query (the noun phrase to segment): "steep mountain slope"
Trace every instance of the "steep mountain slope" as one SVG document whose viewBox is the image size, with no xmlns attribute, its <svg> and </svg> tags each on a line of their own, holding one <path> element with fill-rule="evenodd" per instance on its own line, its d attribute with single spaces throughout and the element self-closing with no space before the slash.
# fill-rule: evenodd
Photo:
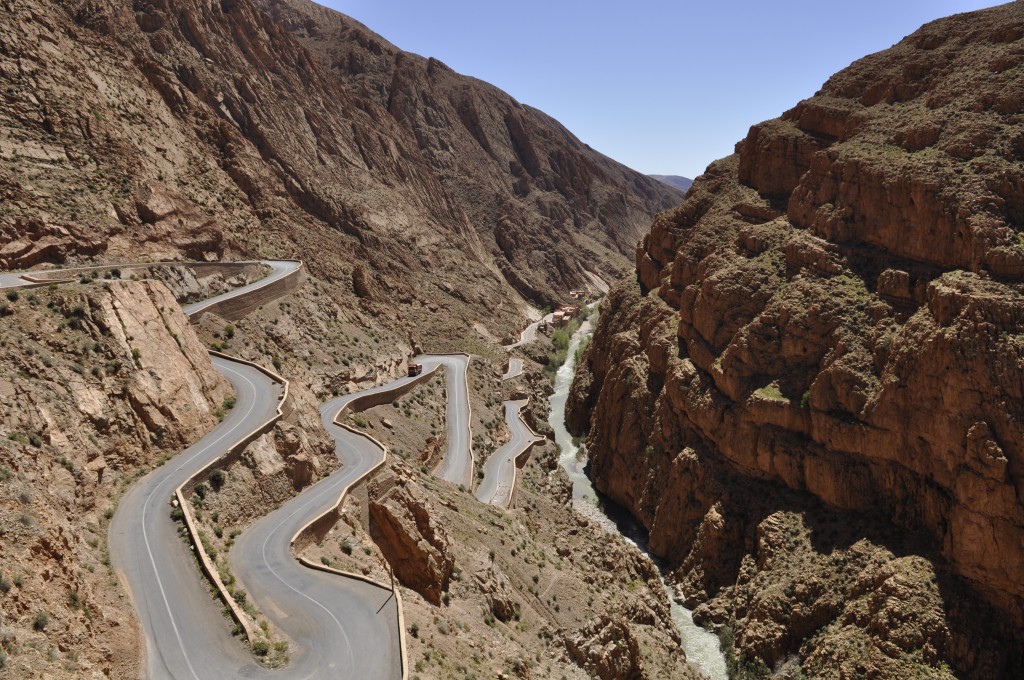
<svg viewBox="0 0 1024 680">
<path fill-rule="evenodd" d="M 578 432 L 589 427 L 589 449 L 597 485 L 646 523 L 654 550 L 670 558 L 700 617 L 733 628 L 737 648 L 752 664 L 778 665 L 795 652 L 811 676 L 870 671 L 893 677 L 947 663 L 967 677 L 1007 677 L 1021 674 L 1020 633 L 1024 615 L 1024 156 L 1024 5 L 1014 4 L 930 23 L 891 49 L 858 61 L 779 119 L 755 125 L 734 155 L 710 165 L 679 209 L 659 217 L 637 253 L 638 280 L 613 292 L 586 360 L 592 373 L 577 380 L 571 417 Z"/>
<path fill-rule="evenodd" d="M 234 502 L 226 513 L 205 515 L 214 536 L 228 543 L 260 515 L 337 465 L 319 419 L 319 402 L 394 378 L 412 351 L 475 351 L 471 374 L 476 454 L 481 457 L 501 443 L 500 339 L 522 329 L 526 296 L 537 305 L 559 299 L 562 287 L 588 285 L 587 269 L 608 279 L 629 262 L 624 255 L 654 212 L 677 202 L 679 195 L 588 150 L 552 121 L 471 80 L 480 116 L 515 120 L 505 142 L 494 132 L 495 153 L 535 153 L 537 173 L 525 184 L 509 158 L 490 164 L 440 166 L 415 129 L 358 86 L 355 75 L 326 65 L 263 5 L 239 1 L 0 0 L 0 269 L 83 261 L 192 258 L 212 260 L 257 254 L 302 257 L 311 274 L 298 290 L 231 323 L 213 314 L 186 323 L 174 303 L 228 284 L 185 272 L 105 271 L 104 278 L 35 291 L 8 291 L 0 308 L 0 535 L 0 676 L 137 678 L 142 650 L 130 598 L 110 570 L 104 542 L 113 508 L 134 479 L 205 433 L 231 404 L 203 349 L 208 346 L 272 367 L 291 380 L 288 412 L 273 430 L 253 443 L 226 474 Z M 528 673 L 546 653 L 560 676 L 583 678 L 589 665 L 612 664 L 626 677 L 658 677 L 684 665 L 660 582 L 640 555 L 578 522 L 567 503 L 565 478 L 545 468 L 523 479 L 523 493 L 532 503 L 502 519 L 530 536 L 528 553 L 492 530 L 503 515 L 456 488 L 445 489 L 444 511 L 427 502 L 414 516 L 437 524 L 450 509 L 471 541 L 446 551 L 452 570 L 466 570 L 439 607 L 408 589 L 404 601 L 426 630 L 413 662 L 430 666 L 422 677 L 449 677 L 458 670 Z M 363 557 L 373 555 L 368 505 L 381 499 L 366 489 L 346 509 L 347 530 L 361 536 Z M 429 499 L 439 483 L 425 465 L 406 465 L 402 485 Z M 108 308 L 140 320 L 145 332 L 129 330 L 119 342 L 99 316 Z M 435 132 L 441 143 L 470 152 L 465 125 Z M 349 569 L 353 558 L 337 543 L 318 547 Z M 578 566 L 558 553 L 568 532 L 581 557 Z M 445 654 L 433 654 L 434 629 L 453 642 Z M 431 89 L 422 70 L 408 86 L 409 92 Z M 638 569 L 618 570 L 626 553 Z M 596 577 L 594 563 L 610 565 Z"/>
<path fill-rule="evenodd" d="M 437 327 L 482 316 L 498 328 L 520 310 L 513 287 L 539 305 L 556 300 L 560 289 L 586 283 L 583 266 L 608 277 L 620 270 L 651 214 L 678 202 L 678 194 L 587 149 L 555 122 L 489 87 L 391 47 L 343 17 L 306 3 L 260 5 L 247 0 L 218 3 L 108 0 L 7 2 L 0 30 L 0 72 L 6 84 L 0 105 L 0 190 L 8 208 L 0 219 L 0 263 L 9 268 L 69 259 L 125 257 L 139 255 L 213 258 L 248 253 L 307 256 L 313 274 L 374 301 L 394 317 L 399 304 L 420 308 L 433 301 L 450 312 Z M 291 34 L 322 33 L 339 59 L 328 60 L 318 43 L 304 36 L 308 48 Z"/>
<path fill-rule="evenodd" d="M 682 199 L 587 147 L 545 113 L 519 103 L 493 86 L 455 73 L 442 62 L 402 52 L 354 20 L 303 0 L 260 0 L 269 13 L 306 46 L 322 67 L 329 70 L 349 94 L 373 102 L 402 128 L 455 203 L 461 207 L 490 250 L 502 272 L 530 299 L 583 282 L 578 271 L 615 258 L 614 254 L 629 254 L 646 229 L 645 217 L 654 209 Z"/>
<path fill-rule="evenodd" d="M 670 186 L 674 187 L 684 192 L 688 190 L 694 181 L 685 177 L 674 175 L 655 175 L 648 175 L 648 176 Z"/>
</svg>

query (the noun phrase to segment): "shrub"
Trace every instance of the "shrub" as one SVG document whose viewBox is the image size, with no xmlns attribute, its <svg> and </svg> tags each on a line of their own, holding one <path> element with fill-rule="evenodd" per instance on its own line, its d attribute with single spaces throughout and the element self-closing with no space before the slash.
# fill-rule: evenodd
<svg viewBox="0 0 1024 680">
<path fill-rule="evenodd" d="M 225 326 L 223 331 L 224 335 L 227 339 L 232 339 L 235 334 L 235 327 L 230 323 Z"/>
<path fill-rule="evenodd" d="M 212 470 L 210 477 L 210 484 L 214 491 L 219 491 L 223 486 L 226 476 L 223 470 L 219 469 Z"/>
<path fill-rule="evenodd" d="M 570 342 L 570 335 L 565 329 L 557 329 L 552 336 L 552 342 L 555 348 L 560 351 L 566 351 Z"/>
<path fill-rule="evenodd" d="M 7 299 L 12 302 L 16 302 L 19 298 L 19 294 L 17 290 L 9 290 L 6 294 Z"/>
<path fill-rule="evenodd" d="M 237 402 L 237 397 L 234 395 L 226 395 L 223 400 L 222 405 L 225 410 L 229 410 L 233 409 Z"/>
<path fill-rule="evenodd" d="M 194 491 L 196 495 L 201 499 L 205 499 L 209 491 L 209 487 L 204 483 L 200 483 L 195 487 Z"/>
<path fill-rule="evenodd" d="M 258 640 L 252 643 L 252 649 L 254 653 L 258 656 L 265 656 L 269 653 L 270 649 L 269 643 L 265 640 Z"/>
<path fill-rule="evenodd" d="M 11 590 L 12 584 L 10 580 L 6 576 L 0 575 L 0 592 L 7 593 Z"/>
<path fill-rule="evenodd" d="M 33 626 L 34 630 L 41 632 L 47 628 L 50 620 L 49 614 L 43 611 L 38 611 L 33 621 Z"/>
</svg>

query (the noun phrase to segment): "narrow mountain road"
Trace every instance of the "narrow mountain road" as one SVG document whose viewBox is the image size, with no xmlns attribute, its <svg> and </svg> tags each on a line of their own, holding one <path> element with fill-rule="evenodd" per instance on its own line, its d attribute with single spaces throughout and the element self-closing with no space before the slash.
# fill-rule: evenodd
<svg viewBox="0 0 1024 680">
<path fill-rule="evenodd" d="M 517 476 L 517 459 L 536 443 L 545 439 L 537 435 L 526 425 L 521 416 L 521 409 L 527 405 L 527 400 L 504 401 L 506 422 L 511 432 L 510 440 L 491 455 L 484 464 L 484 477 L 476 493 L 476 498 L 482 502 L 508 508 L 511 504 Z"/>
<path fill-rule="evenodd" d="M 425 371 L 443 365 L 446 371 L 446 385 L 447 397 L 446 416 L 448 447 L 444 459 L 435 472 L 436 476 L 463 487 L 468 490 L 472 489 L 475 462 L 471 446 L 470 410 L 467 375 L 470 359 L 469 355 L 455 355 L 424 355 L 421 359 Z"/>
<path fill-rule="evenodd" d="M 522 374 L 524 364 L 522 359 L 513 357 L 509 359 L 509 366 L 507 372 L 502 376 L 502 380 L 508 380 L 517 377 Z"/>
<path fill-rule="evenodd" d="M 288 276 L 301 268 L 302 262 L 286 260 L 284 261 L 263 261 L 263 264 L 269 265 L 272 271 L 269 275 L 259 280 L 228 292 L 202 301 L 182 306 L 183 310 L 187 316 L 192 317 L 209 308 L 229 300 L 252 294 Z"/>
<path fill-rule="evenodd" d="M 337 506 L 344 493 L 383 463 L 386 452 L 372 439 L 334 424 L 337 414 L 358 400 L 401 390 L 416 378 L 403 377 L 391 383 L 329 401 L 320 408 L 324 426 L 334 439 L 343 468 L 254 523 L 240 536 L 228 555 L 231 569 L 260 610 L 291 642 L 291 663 L 284 669 L 270 670 L 258 665 L 249 650 L 231 635 L 219 602 L 210 597 L 209 588 L 170 514 L 173 491 L 275 415 L 282 397 L 282 385 L 253 366 L 216 356 L 211 361 L 235 388 L 236 404 L 221 423 L 192 446 L 133 485 L 123 497 L 111 523 L 109 545 L 113 566 L 125 581 L 137 611 L 146 641 L 145 677 L 155 680 L 184 680 L 273 678 L 279 680 L 403 678 L 401 634 L 396 625 L 399 604 L 389 588 L 304 567 L 292 555 L 292 542 L 307 525 Z M 447 395 L 446 418 L 448 449 L 435 475 L 470 490 L 474 475 L 467 373 L 471 357 L 459 354 L 419 356 L 426 372 L 444 369 Z M 518 415 L 524 402 L 507 402 L 505 415 L 514 438 L 491 457 L 480 497 L 509 504 L 515 481 L 515 458 L 537 438 Z M 287 261 L 267 261 L 272 273 L 258 282 L 183 308 L 190 317 L 226 300 L 253 294 L 296 271 L 302 263 Z M 0 288 L 32 285 L 18 273 L 0 273 Z M 510 378 L 522 371 L 521 359 L 517 368 L 510 365 Z M 538 321 L 522 339 L 532 341 Z"/>
<path fill-rule="evenodd" d="M 530 343 L 535 339 L 539 326 L 544 322 L 551 323 L 553 319 L 553 313 L 545 316 L 541 319 L 532 323 L 525 328 L 521 333 L 519 341 L 513 344 L 505 346 L 505 350 L 511 350 Z"/>
</svg>

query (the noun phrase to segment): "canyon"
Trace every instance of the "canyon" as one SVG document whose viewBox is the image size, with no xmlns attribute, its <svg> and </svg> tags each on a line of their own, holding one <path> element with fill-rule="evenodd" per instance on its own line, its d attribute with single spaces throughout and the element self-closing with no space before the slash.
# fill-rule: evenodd
<svg viewBox="0 0 1024 680">
<path fill-rule="evenodd" d="M 718 633 L 733 677 L 1017 677 L 1024 674 L 1024 143 L 1024 6 L 1017 3 L 930 23 L 889 50 L 860 59 L 777 119 L 754 124 L 735 150 L 696 179 L 641 175 L 596 152 L 547 115 L 434 59 L 403 52 L 353 19 L 302 0 L 0 0 L 0 269 L 34 268 L 38 287 L 4 293 L 0 322 L 0 675 L 134 679 L 145 668 L 144 634 L 106 546 L 117 504 L 134 483 L 213 430 L 231 408 L 231 387 L 211 364 L 209 349 L 274 369 L 291 383 L 282 418 L 187 495 L 211 553 L 223 555 L 261 518 L 342 467 L 321 418 L 320 405 L 394 381 L 412 355 L 465 352 L 471 464 L 453 484 L 440 478 L 448 443 L 445 404 L 459 380 L 438 375 L 345 418 L 340 426 L 369 433 L 389 449 L 385 463 L 291 552 L 320 570 L 393 584 L 408 645 L 402 668 L 423 680 L 455 677 L 698 678 L 686 661 L 660 576 L 703 625 Z M 586 443 L 594 487 L 641 522 L 664 574 L 632 544 L 573 511 L 573 492 L 546 419 L 555 342 L 531 325 L 573 288 L 600 297 L 614 280 L 568 398 L 566 425 Z M 517 439 L 502 406 L 521 401 L 523 421 L 541 440 L 515 460 L 516 487 L 494 507 L 473 498 L 489 458 Z M 192 314 L 188 304 L 266 276 L 262 266 L 220 267 L 225 261 L 301 257 L 304 273 L 260 295 Z M 269 622 L 260 637 L 269 655 L 232 640 L 228 618 L 214 636 L 262 674 L 289 664 L 289 643 Z"/>
<path fill-rule="evenodd" d="M 0 312 L 0 533 L 0 675 L 134 679 L 150 668 L 136 610 L 107 543 L 123 493 L 218 425 L 232 405 L 230 387 L 213 369 L 207 350 L 223 352 L 279 372 L 291 382 L 284 417 L 226 463 L 218 482 L 185 489 L 214 568 L 256 520 L 339 469 L 318 411 L 320 403 L 391 381 L 413 353 L 471 352 L 472 445 L 481 462 L 504 442 L 500 379 L 505 343 L 570 288 L 596 288 L 626 272 L 629 254 L 654 213 L 678 203 L 682 194 L 596 153 L 552 119 L 484 83 L 457 75 L 438 61 L 403 53 L 352 20 L 305 3 L 0 0 L 0 268 L 50 277 L 31 290 L 7 291 Z M 428 398 L 385 404 L 389 444 L 400 450 L 371 482 L 356 489 L 319 542 L 295 547 L 310 563 L 390 581 L 380 564 L 394 558 L 410 637 L 407 662 L 422 679 L 456 674 L 588 677 L 591 668 L 628 677 L 689 676 L 656 571 L 636 550 L 573 516 L 550 443 L 534 448 L 510 510 L 485 508 L 467 491 L 435 479 L 427 465 L 443 452 L 443 435 L 431 433 L 444 385 Z M 247 284 L 267 272 L 219 270 L 219 263 L 268 257 L 303 259 L 304 279 L 194 315 L 180 306 Z M 249 646 L 231 639 L 232 619 L 209 636 L 230 645 L 225 656 L 275 672 L 298 647 L 269 624 Z M 544 350 L 535 350 L 514 387 L 542 408 Z M 253 606 L 230 570 L 219 575 L 244 609 Z M 419 582 L 416 568 L 437 559 L 430 581 Z M 267 620 L 246 610 L 254 630 Z M 168 260 L 179 266 L 127 266 Z"/>
<path fill-rule="evenodd" d="M 710 165 L 677 209 L 660 214 L 636 251 L 636 275 L 613 289 L 571 394 L 567 417 L 572 432 L 585 436 L 596 487 L 632 513 L 650 531 L 650 548 L 666 559 L 696 619 L 724 633 L 737 673 L 803 672 L 812 677 L 906 677 L 923 671 L 945 677 L 1017 677 L 1023 672 L 1024 580 L 1024 245 L 1021 167 L 1024 7 L 1013 3 L 928 24 L 892 48 L 857 61 L 779 118 L 754 125 L 732 155 Z"/>
</svg>

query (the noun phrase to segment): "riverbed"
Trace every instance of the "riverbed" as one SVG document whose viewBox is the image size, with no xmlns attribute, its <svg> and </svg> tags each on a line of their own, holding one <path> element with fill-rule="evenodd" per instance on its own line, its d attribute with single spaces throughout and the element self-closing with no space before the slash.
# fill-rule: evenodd
<svg viewBox="0 0 1024 680">
<path fill-rule="evenodd" d="M 575 354 L 580 344 L 592 331 L 589 320 L 583 324 L 571 339 L 565 363 L 557 372 L 553 394 L 550 399 L 550 412 L 549 423 L 554 430 L 556 443 L 561 447 L 560 463 L 567 473 L 573 485 L 573 502 L 574 510 L 612 533 L 621 535 L 650 557 L 647 552 L 643 536 L 630 531 L 624 532 L 603 510 L 598 496 L 585 472 L 586 462 L 585 450 L 575 444 L 572 437 L 565 428 L 565 407 L 576 367 Z M 691 611 L 676 602 L 669 588 L 663 581 L 671 606 L 672 617 L 681 635 L 682 645 L 688 661 L 699 669 L 711 680 L 728 680 L 725 660 L 720 648 L 718 636 L 698 626 L 693 621 Z"/>
</svg>

